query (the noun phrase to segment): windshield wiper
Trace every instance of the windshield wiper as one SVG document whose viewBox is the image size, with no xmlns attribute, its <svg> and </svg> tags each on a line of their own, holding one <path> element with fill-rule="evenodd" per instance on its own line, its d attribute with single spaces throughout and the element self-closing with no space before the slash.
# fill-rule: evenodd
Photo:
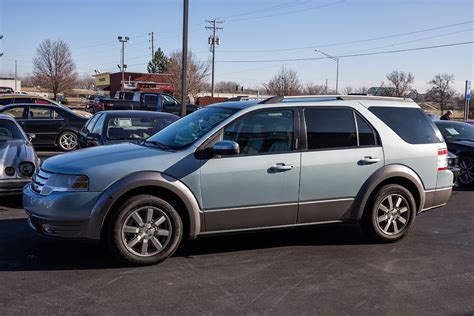
<svg viewBox="0 0 474 316">
<path fill-rule="evenodd" d="M 151 144 L 156 146 L 163 150 L 170 150 L 169 146 L 166 145 L 160 142 L 156 141 L 150 141 L 149 140 L 141 142 L 144 144 Z"/>
</svg>

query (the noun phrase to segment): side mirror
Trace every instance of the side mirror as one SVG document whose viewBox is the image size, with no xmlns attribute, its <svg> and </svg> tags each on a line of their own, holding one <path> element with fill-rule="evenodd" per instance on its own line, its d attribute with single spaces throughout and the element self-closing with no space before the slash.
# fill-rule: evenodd
<svg viewBox="0 0 474 316">
<path fill-rule="evenodd" d="M 233 141 L 224 140 L 216 143 L 212 146 L 211 151 L 213 155 L 213 156 L 217 156 L 236 155 L 240 153 L 239 144 Z"/>
<path fill-rule="evenodd" d="M 36 138 L 36 135 L 33 133 L 27 133 L 28 141 L 31 142 Z"/>
</svg>

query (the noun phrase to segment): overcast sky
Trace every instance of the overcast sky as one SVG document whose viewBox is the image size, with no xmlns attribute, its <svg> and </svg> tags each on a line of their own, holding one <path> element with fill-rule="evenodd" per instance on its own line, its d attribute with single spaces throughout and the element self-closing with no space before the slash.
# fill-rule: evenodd
<svg viewBox="0 0 474 316">
<path fill-rule="evenodd" d="M 355 53 L 364 53 L 432 46 L 474 41 L 474 1 L 470 0 L 346 0 L 252 0 L 190 0 L 190 23 L 189 46 L 199 59 L 207 61 L 210 57 L 205 19 L 219 18 L 225 22 L 219 36 L 222 44 L 217 48 L 216 81 L 236 81 L 246 87 L 255 87 L 268 80 L 283 66 L 296 70 L 301 81 L 324 85 L 326 77 L 331 87 L 335 85 L 336 63 L 329 59 L 264 63 L 234 62 L 321 57 L 313 49 L 318 48 L 326 53 L 337 56 Z M 0 74 L 12 73 L 17 58 L 20 75 L 32 71 L 32 58 L 40 41 L 49 38 L 60 38 L 69 43 L 80 75 L 91 75 L 95 69 L 115 72 L 120 59 L 120 46 L 116 36 L 121 35 L 132 37 L 126 48 L 126 61 L 129 71 L 146 72 L 146 66 L 151 54 L 148 32 L 156 32 L 156 45 L 168 53 L 181 48 L 182 24 L 182 0 L 0 0 L 0 34 L 5 36 L 0 42 L 0 52 L 5 53 L 0 59 Z M 426 83 L 437 73 L 447 72 L 455 75 L 455 88 L 462 92 L 465 79 L 474 79 L 474 44 L 469 44 L 442 48 L 340 59 L 340 87 L 378 86 L 387 73 L 395 69 L 413 72 L 415 76 L 415 88 L 423 93 L 427 87 Z"/>
</svg>

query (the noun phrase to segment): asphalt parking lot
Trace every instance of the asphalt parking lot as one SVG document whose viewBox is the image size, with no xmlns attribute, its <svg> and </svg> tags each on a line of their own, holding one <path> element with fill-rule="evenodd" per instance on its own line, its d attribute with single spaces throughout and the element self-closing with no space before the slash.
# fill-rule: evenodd
<svg viewBox="0 0 474 316">
<path fill-rule="evenodd" d="M 357 225 L 319 226 L 305 229 L 203 238 L 185 243 L 172 258 L 157 266 L 134 268 L 119 266 L 101 246 L 86 242 L 49 240 L 38 236 L 28 229 L 20 198 L 1 198 L 0 216 L 0 314 L 95 314 L 99 313 L 210 314 L 367 314 L 473 314 L 474 307 L 474 190 L 456 190 L 447 206 L 419 215 L 414 229 L 407 238 L 398 243 L 380 245 L 370 244 Z"/>
</svg>

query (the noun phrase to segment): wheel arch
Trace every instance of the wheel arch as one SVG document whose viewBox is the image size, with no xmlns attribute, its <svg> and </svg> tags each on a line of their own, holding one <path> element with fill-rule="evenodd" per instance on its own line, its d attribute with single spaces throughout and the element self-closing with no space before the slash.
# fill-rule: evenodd
<svg viewBox="0 0 474 316">
<path fill-rule="evenodd" d="M 415 199 L 417 212 L 418 213 L 422 210 L 425 200 L 424 186 L 418 175 L 411 169 L 403 165 L 392 165 L 388 165 L 375 172 L 364 184 L 357 197 L 356 198 L 354 206 L 352 210 L 352 219 L 361 220 L 367 205 L 374 196 L 384 185 L 391 184 L 398 184 L 404 187 L 410 191 Z"/>
<path fill-rule="evenodd" d="M 144 171 L 131 174 L 117 181 L 111 185 L 104 191 L 91 212 L 91 216 L 89 228 L 89 234 L 92 239 L 100 239 L 109 220 L 110 216 L 117 206 L 124 202 L 131 196 L 141 194 L 149 194 L 162 198 L 172 205 L 181 216 L 183 223 L 185 236 L 190 239 L 194 239 L 200 231 L 203 223 L 199 206 L 196 199 L 188 187 L 184 185 L 181 181 L 162 173 L 150 171 Z"/>
</svg>

